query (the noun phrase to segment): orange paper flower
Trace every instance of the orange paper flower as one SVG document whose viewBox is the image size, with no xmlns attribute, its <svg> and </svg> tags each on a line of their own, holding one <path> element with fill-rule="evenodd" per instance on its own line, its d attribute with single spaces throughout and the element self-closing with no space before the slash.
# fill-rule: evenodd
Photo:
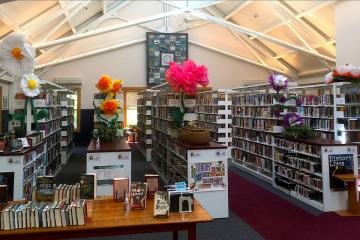
<svg viewBox="0 0 360 240">
<path fill-rule="evenodd" d="M 114 80 L 112 86 L 111 92 L 112 94 L 116 94 L 116 93 L 121 91 L 122 83 L 124 81 L 120 80 Z"/>
<path fill-rule="evenodd" d="M 112 89 L 112 79 L 107 75 L 102 75 L 97 84 L 96 85 L 97 88 L 100 92 L 107 93 Z"/>
<path fill-rule="evenodd" d="M 105 99 L 100 106 L 100 108 L 103 112 L 105 115 L 110 116 L 116 113 L 120 105 L 120 103 L 114 99 Z"/>
</svg>

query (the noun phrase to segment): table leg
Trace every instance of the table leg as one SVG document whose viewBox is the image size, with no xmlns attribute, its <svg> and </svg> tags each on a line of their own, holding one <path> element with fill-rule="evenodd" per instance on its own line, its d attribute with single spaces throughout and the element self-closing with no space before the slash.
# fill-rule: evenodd
<svg viewBox="0 0 360 240">
<path fill-rule="evenodd" d="M 174 240 L 178 240 L 178 231 L 173 231 L 173 238 L 172 239 Z"/>
<path fill-rule="evenodd" d="M 196 240 L 196 224 L 191 224 L 188 230 L 188 240 Z"/>
</svg>

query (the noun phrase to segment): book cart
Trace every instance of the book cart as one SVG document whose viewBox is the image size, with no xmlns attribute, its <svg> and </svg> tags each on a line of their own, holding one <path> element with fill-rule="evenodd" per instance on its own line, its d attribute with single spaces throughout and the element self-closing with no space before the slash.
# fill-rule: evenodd
<svg viewBox="0 0 360 240">
<path fill-rule="evenodd" d="M 172 137 L 172 121 L 170 117 L 170 107 L 179 107 L 180 101 L 180 95 L 169 91 L 166 84 L 162 84 L 161 86 L 153 87 L 154 93 L 153 92 L 152 103 L 153 108 L 152 115 L 152 164 L 165 184 L 174 184 L 177 182 L 185 181 L 189 187 L 194 188 L 194 196 L 209 213 L 214 218 L 225 218 L 229 216 L 228 203 L 228 165 L 227 161 L 228 155 L 228 151 L 227 146 L 212 141 L 208 144 L 204 145 L 193 145 L 177 140 Z M 196 121 L 197 117 L 195 110 L 197 104 L 195 96 L 188 96 L 184 99 L 185 111 L 186 113 L 184 117 L 185 121 Z"/>
</svg>

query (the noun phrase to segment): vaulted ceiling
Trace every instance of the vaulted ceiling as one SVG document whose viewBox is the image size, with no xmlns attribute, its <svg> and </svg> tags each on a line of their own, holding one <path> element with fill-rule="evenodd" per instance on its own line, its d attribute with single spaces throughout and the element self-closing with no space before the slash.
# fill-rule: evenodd
<svg viewBox="0 0 360 240">
<path fill-rule="evenodd" d="M 145 41 L 145 32 L 151 31 L 164 32 L 189 32 L 189 43 L 271 70 L 276 71 L 298 78 L 322 74 L 335 65 L 336 48 L 335 35 L 335 9 L 336 1 L 242 1 L 238 0 L 216 1 L 154 1 L 114 1 L 82 1 L 11 1 L 0 5 L 0 36 L 3 37 L 14 31 L 26 34 L 30 43 L 37 49 L 37 64 L 36 69 L 45 69 L 61 63 L 128 46 Z"/>
</svg>

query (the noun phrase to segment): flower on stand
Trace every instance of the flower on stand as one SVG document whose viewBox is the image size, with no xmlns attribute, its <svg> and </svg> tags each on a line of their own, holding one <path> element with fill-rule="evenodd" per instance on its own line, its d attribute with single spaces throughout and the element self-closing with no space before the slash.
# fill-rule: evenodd
<svg viewBox="0 0 360 240">
<path fill-rule="evenodd" d="M 349 82 L 356 83 L 360 82 L 360 66 L 355 66 L 351 64 L 345 64 L 347 65 L 340 66 L 338 67 L 334 70 L 330 72 L 325 75 L 325 83 L 330 84 L 334 82 Z"/>
<path fill-rule="evenodd" d="M 122 83 L 124 81 L 120 80 L 114 80 L 112 84 L 112 89 L 110 91 L 111 94 L 114 95 L 119 92 L 121 91 Z"/>
<path fill-rule="evenodd" d="M 96 85 L 97 89 L 101 92 L 103 93 L 107 93 L 111 90 L 113 86 L 112 86 L 113 84 L 112 79 L 107 75 L 102 75 L 97 84 Z"/>
<path fill-rule="evenodd" d="M 188 94 L 195 94 L 197 91 L 197 86 L 200 85 L 204 87 L 208 86 L 209 82 L 208 80 L 207 69 L 205 66 L 201 65 L 202 66 L 197 66 L 194 61 L 190 60 L 185 60 L 182 66 L 175 62 L 171 62 L 170 65 L 165 74 L 165 78 L 174 92 L 182 92 Z"/>
<path fill-rule="evenodd" d="M 280 90 L 286 90 L 288 85 L 288 78 L 286 76 L 278 74 L 273 74 L 269 76 L 269 82 L 274 90 L 275 90 L 278 94 Z"/>
<path fill-rule="evenodd" d="M 277 108 L 279 107 L 275 108 L 273 111 L 274 117 L 279 118 L 281 115 L 281 108 Z"/>
<path fill-rule="evenodd" d="M 303 126 L 304 124 L 304 120 L 299 114 L 295 112 L 291 112 L 286 114 L 283 120 L 283 124 L 285 128 L 289 128 L 297 126 Z"/>
<path fill-rule="evenodd" d="M 40 81 L 36 75 L 32 73 L 30 74 L 26 74 L 22 76 L 20 83 L 21 89 L 25 96 L 30 97 L 34 97 L 40 94 Z"/>
<path fill-rule="evenodd" d="M 300 107 L 301 106 L 302 106 L 304 102 L 302 98 L 301 97 L 297 97 L 299 98 L 296 98 L 296 106 Z"/>
<path fill-rule="evenodd" d="M 118 109 L 120 105 L 120 104 L 117 100 L 113 99 L 105 99 L 99 107 L 105 115 L 110 116 L 117 113 Z"/>
<path fill-rule="evenodd" d="M 19 78 L 23 75 L 32 73 L 34 69 L 34 63 L 35 51 L 33 47 L 27 43 L 25 39 L 25 35 L 18 33 L 14 32 L 3 38 L 0 44 L 0 59 L 3 69 L 15 77 Z"/>
</svg>

